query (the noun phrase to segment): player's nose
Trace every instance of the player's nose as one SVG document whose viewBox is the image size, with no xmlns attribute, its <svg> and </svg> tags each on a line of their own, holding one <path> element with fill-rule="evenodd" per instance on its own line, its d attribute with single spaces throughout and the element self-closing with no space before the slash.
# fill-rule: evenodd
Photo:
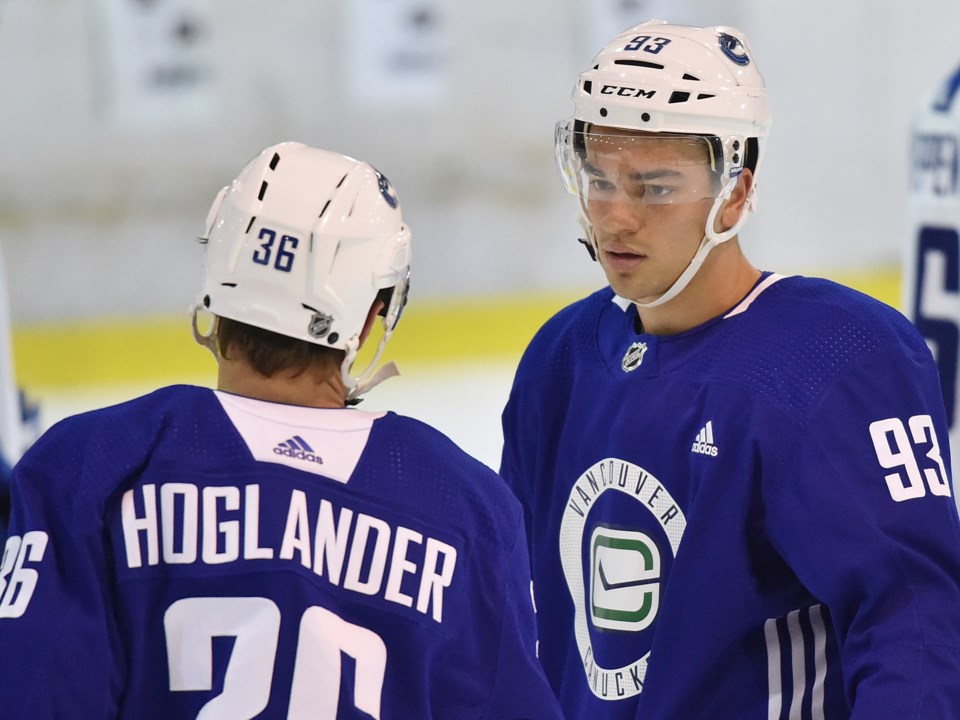
<svg viewBox="0 0 960 720">
<path fill-rule="evenodd" d="M 641 203 L 633 202 L 627 200 L 615 199 L 608 202 L 599 203 L 595 209 L 592 220 L 601 231 L 612 234 L 628 234 L 637 232 L 643 225 L 643 208 Z"/>
</svg>

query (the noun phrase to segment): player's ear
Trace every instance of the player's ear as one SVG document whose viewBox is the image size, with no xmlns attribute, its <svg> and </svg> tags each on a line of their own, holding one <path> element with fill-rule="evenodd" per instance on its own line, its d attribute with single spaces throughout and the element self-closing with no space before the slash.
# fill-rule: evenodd
<svg viewBox="0 0 960 720">
<path fill-rule="evenodd" d="M 739 220 L 745 210 L 746 203 L 753 185 L 753 174 L 749 168 L 744 168 L 741 173 L 731 195 L 724 204 L 717 218 L 717 223 L 720 227 L 715 229 L 721 232 L 733 227 Z"/>
</svg>

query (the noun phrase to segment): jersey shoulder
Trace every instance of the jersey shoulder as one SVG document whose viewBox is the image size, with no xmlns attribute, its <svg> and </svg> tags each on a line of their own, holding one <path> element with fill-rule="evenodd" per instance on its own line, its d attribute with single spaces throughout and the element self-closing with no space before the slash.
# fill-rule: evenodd
<svg viewBox="0 0 960 720">
<path fill-rule="evenodd" d="M 597 331 L 602 311 L 614 301 L 615 296 L 611 288 L 606 287 L 563 308 L 545 322 L 529 343 L 521 359 L 517 373 L 517 380 L 544 373 L 571 371 L 590 359 L 597 357 Z"/>
<path fill-rule="evenodd" d="M 439 430 L 417 419 L 390 412 L 374 424 L 369 447 L 351 480 L 351 486 L 381 487 L 385 477 L 390 477 L 392 499 L 410 513 L 430 516 L 439 524 L 455 524 L 465 530 L 473 526 L 483 537 L 505 539 L 512 535 L 519 521 L 520 505 L 503 479 L 489 467 L 470 455 Z"/>
<path fill-rule="evenodd" d="M 34 476 L 45 476 L 66 483 L 74 483 L 80 475 L 84 476 L 83 491 L 94 491 L 94 485 L 102 484 L 106 492 L 114 478 L 122 477 L 142 466 L 148 456 L 164 438 L 177 437 L 187 446 L 193 429 L 212 425 L 218 416 L 219 406 L 211 390 L 193 386 L 179 385 L 162 388 L 147 395 L 114 405 L 70 416 L 56 423 L 39 438 L 19 462 L 16 471 L 30 472 Z"/>
<path fill-rule="evenodd" d="M 841 376 L 850 374 L 869 363 L 871 373 L 887 372 L 892 381 L 905 370 L 933 369 L 929 350 L 913 326 L 899 311 L 861 292 L 825 279 L 795 276 L 782 279 L 771 286 L 742 314 L 725 322 L 727 332 L 721 333 L 716 347 L 698 357 L 699 369 L 749 386 L 802 418 L 808 415 Z M 873 362 L 882 357 L 883 363 Z"/>
<path fill-rule="evenodd" d="M 758 305 L 758 321 L 784 325 L 784 330 L 808 342 L 827 333 L 839 333 L 844 342 L 840 342 L 841 347 L 859 340 L 852 332 L 862 333 L 864 337 L 878 341 L 898 339 L 903 344 L 921 346 L 923 342 L 912 325 L 902 313 L 889 305 L 860 291 L 827 279 L 798 276 L 785 278 L 772 286 L 768 302 Z"/>
<path fill-rule="evenodd" d="M 56 423 L 38 440 L 38 444 L 45 446 L 58 445 L 86 445 L 92 438 L 105 435 L 115 437 L 116 443 L 134 443 L 156 437 L 158 429 L 169 423 L 185 416 L 200 415 L 215 411 L 218 406 L 213 391 L 206 388 L 183 385 L 176 385 L 162 388 L 145 395 L 113 405 L 84 412 L 68 417 Z"/>
</svg>

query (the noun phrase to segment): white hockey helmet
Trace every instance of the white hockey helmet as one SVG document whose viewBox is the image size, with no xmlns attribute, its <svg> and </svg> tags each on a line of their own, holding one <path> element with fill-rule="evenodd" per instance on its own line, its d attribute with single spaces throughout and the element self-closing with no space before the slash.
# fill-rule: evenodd
<svg viewBox="0 0 960 720">
<path fill-rule="evenodd" d="M 558 165 L 567 191 L 581 198 L 584 222 L 588 231 L 588 247 L 595 257 L 596 243 L 583 200 L 582 167 L 584 142 L 593 124 L 632 132 L 678 134 L 705 137 L 711 150 L 711 165 L 719 177 L 719 192 L 706 224 L 704 241 L 688 268 L 669 291 L 647 306 L 662 304 L 680 292 L 690 280 L 712 247 L 735 236 L 755 205 L 756 178 L 772 120 L 764 83 L 742 31 L 729 27 L 698 28 L 652 20 L 625 30 L 596 55 L 589 68 L 580 75 L 572 95 L 575 105 L 573 117 L 557 124 L 555 139 Z M 751 168 L 755 181 L 743 213 L 736 225 L 719 234 L 712 228 L 717 212 L 735 187 L 744 166 Z"/>
<path fill-rule="evenodd" d="M 398 197 L 387 179 L 370 165 L 346 156 L 291 141 L 268 147 L 243 168 L 235 180 L 218 194 L 208 214 L 205 238 L 207 246 L 200 304 L 215 316 L 224 317 L 293 338 L 346 352 L 343 373 L 350 400 L 372 385 L 368 377 L 401 316 L 407 294 L 411 254 L 409 229 L 403 224 Z M 370 367 L 358 379 L 349 375 L 370 308 L 383 290 L 390 294 L 383 315 L 384 334 Z M 209 336 L 198 336 L 202 343 L 210 345 Z"/>
</svg>

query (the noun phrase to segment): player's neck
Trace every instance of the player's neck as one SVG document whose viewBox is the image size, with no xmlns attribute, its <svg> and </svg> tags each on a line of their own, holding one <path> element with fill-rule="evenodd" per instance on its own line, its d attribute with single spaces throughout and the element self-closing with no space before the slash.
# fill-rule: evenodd
<svg viewBox="0 0 960 720">
<path fill-rule="evenodd" d="M 742 253 L 735 239 L 713 249 L 687 287 L 674 298 L 660 306 L 649 308 L 637 308 L 645 332 L 658 335 L 676 334 L 694 328 L 727 311 L 748 294 L 761 275 L 760 271 L 752 266 Z"/>
<path fill-rule="evenodd" d="M 258 374 L 245 360 L 221 359 L 219 365 L 217 389 L 229 393 L 275 403 L 321 408 L 344 408 L 345 388 L 339 368 L 332 365 L 328 368 L 311 367 L 299 374 L 281 372 L 269 377 Z"/>
</svg>

